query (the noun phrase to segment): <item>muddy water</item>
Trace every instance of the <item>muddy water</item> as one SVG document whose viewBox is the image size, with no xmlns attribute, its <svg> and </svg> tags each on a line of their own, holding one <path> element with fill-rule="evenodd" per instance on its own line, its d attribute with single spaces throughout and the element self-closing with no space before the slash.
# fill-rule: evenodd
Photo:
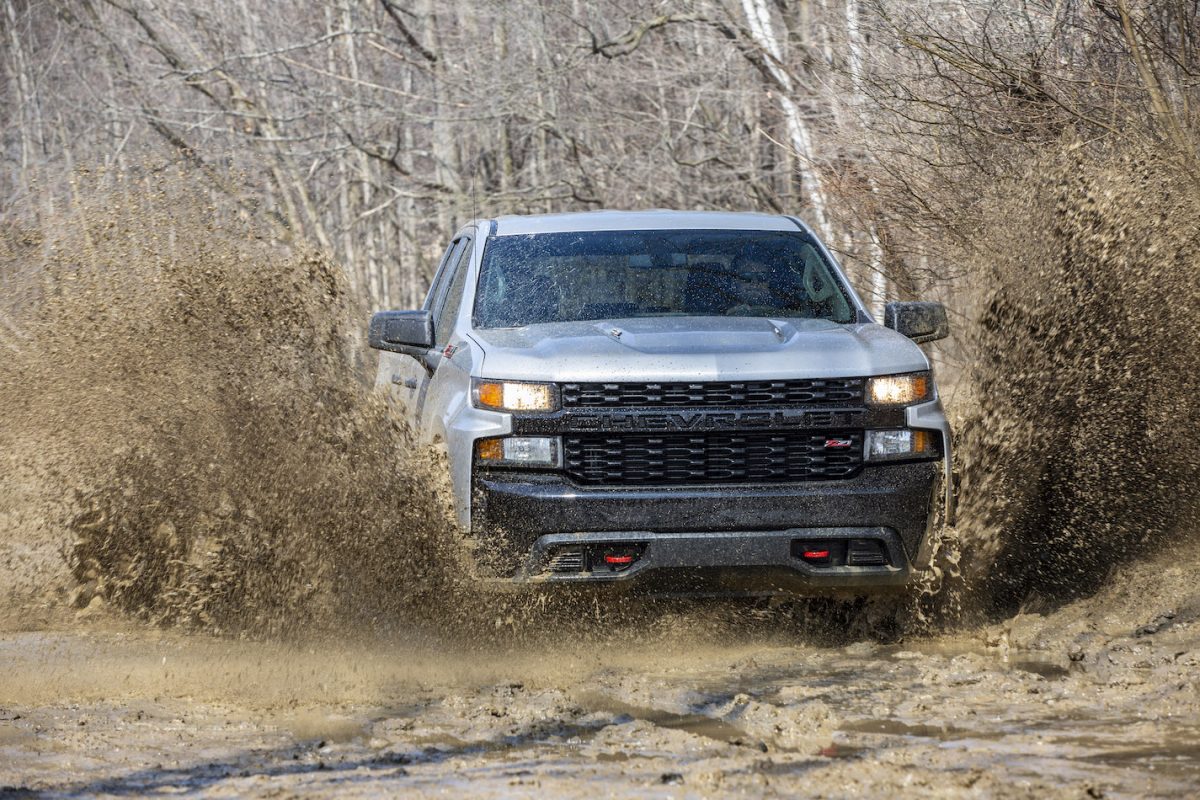
<svg viewBox="0 0 1200 800">
<path fill-rule="evenodd" d="M 424 452 L 371 389 L 362 338 L 366 309 L 357 301 L 340 266 L 266 222 L 222 215 L 186 175 L 159 170 L 115 183 L 84 175 L 77 203 L 37 227 L 0 227 L 0 462 L 0 571 L 11 557 L 23 560 L 12 581 L 0 580 L 0 601 L 20 583 L 16 605 L 38 605 L 46 590 L 69 589 L 73 606 L 110 605 L 149 623 L 272 636 L 322 627 L 369 626 L 416 616 L 452 593 L 459 568 L 460 543 Z M 29 581 L 40 555 L 48 576 L 51 564 L 69 569 L 69 585 Z"/>
<path fill-rule="evenodd" d="M 1194 538 L 1200 511 L 1200 440 L 1188 433 L 1200 425 L 1200 251 L 1200 194 L 1197 183 L 1152 147 L 1130 147 L 1108 157 L 1074 145 L 1034 160 L 1026 176 L 990 190 L 965 259 L 983 291 L 964 293 L 964 311 L 975 303 L 974 323 L 962 331 L 971 344 L 957 407 L 962 497 L 960 520 L 965 601 L 992 616 L 1011 614 L 1030 603 L 1051 604 L 1093 593 L 1107 582 L 1120 555 L 1152 553 L 1180 538 Z"/>
<path fill-rule="evenodd" d="M 1196 632 L 1176 614 L 1174 628 L 1153 634 L 1101 634 L 1082 655 L 1064 641 L 1047 651 L 1013 645 L 1013 630 L 992 630 L 978 638 L 939 638 L 886 646 L 864 642 L 822 647 L 795 637 L 745 637 L 720 646 L 679 635 L 665 644 L 618 636 L 590 644 L 482 653 L 387 642 L 365 647 L 285 646 L 136 631 L 7 634 L 0 641 L 5 680 L 0 688 L 0 787 L 50 796 L 169 793 L 233 796 L 270 791 L 291 794 L 530 796 L 713 796 L 745 792 L 770 796 L 881 796 L 901 789 L 912 796 L 1176 796 L 1200 790 L 1200 720 L 1193 674 L 1200 661 Z"/>
<path fill-rule="evenodd" d="M 179 793 L 214 794 L 724 795 L 923 796 L 1168 796 L 1200 793 L 1200 646 L 1195 444 L 1167 434 L 1196 422 L 1195 337 L 1160 333 L 1196 329 L 1196 241 L 1192 200 L 1180 201 L 1133 238 L 1122 214 L 1137 198 L 1122 174 L 1057 167 L 1031 200 L 1046 233 L 1016 273 L 998 270 L 980 336 L 977 393 L 966 407 L 964 503 L 959 528 L 941 551 L 939 589 L 898 617 L 877 604 L 858 614 L 822 605 L 773 608 L 564 605 L 480 596 L 427 459 L 369 390 L 359 308 L 335 263 L 250 222 L 232 224 L 174 181 L 158 179 L 111 194 L 81 188 L 78 206 L 43 230 L 0 230 L 0 650 L 0 796 Z M 1185 299 L 1158 319 L 1139 314 L 1164 282 Z M 1157 172 L 1143 182 L 1164 197 L 1183 193 Z M 1132 462 L 1111 441 L 1145 442 Z"/>
<path fill-rule="evenodd" d="M 87 626 L 0 633 L 0 786 L 16 796 L 187 794 L 222 797 L 275 793 L 293 795 L 529 797 L 892 796 L 897 790 L 916 797 L 1179 797 L 1200 793 L 1200 589 L 1191 576 L 1199 548 L 1188 547 L 1128 566 L 1100 593 L 1045 615 L 1029 613 L 970 631 L 881 643 L 831 630 L 784 613 L 709 606 L 692 610 L 627 607 L 607 625 L 576 624 L 581 635 L 551 634 L 469 644 L 449 630 L 298 642 L 245 641 L 131 625 L 119 614 L 86 610 Z"/>
</svg>

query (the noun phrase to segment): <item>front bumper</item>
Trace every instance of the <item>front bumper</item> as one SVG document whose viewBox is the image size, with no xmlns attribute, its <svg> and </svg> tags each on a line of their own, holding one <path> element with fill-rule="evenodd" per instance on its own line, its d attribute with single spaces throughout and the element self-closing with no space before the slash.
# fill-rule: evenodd
<svg viewBox="0 0 1200 800">
<path fill-rule="evenodd" d="M 941 461 L 867 465 L 854 478 L 779 485 L 734 485 L 658 488 L 581 487 L 558 475 L 495 470 L 475 476 L 471 523 L 482 547 L 492 548 L 504 573 L 516 579 L 568 583 L 631 583 L 687 575 L 741 588 L 786 591 L 826 588 L 868 589 L 902 585 L 924 566 L 921 562 Z M 872 566 L 806 563 L 796 552 L 798 541 L 842 542 L 877 541 L 888 563 Z M 620 569 L 591 569 L 565 574 L 547 568 L 555 553 L 573 546 L 592 548 L 631 546 L 639 553 L 635 562 Z"/>
<path fill-rule="evenodd" d="M 519 579 L 532 582 L 581 585 L 600 584 L 631 584 L 666 592 L 691 593 L 802 593 L 813 590 L 874 590 L 906 585 L 914 573 L 895 532 L 886 528 L 799 528 L 781 531 L 687 533 L 618 533 L 545 535 L 538 539 Z M 825 546 L 858 542 L 877 542 L 891 563 L 873 566 L 837 565 L 823 566 L 806 563 L 799 555 L 799 548 L 810 541 L 819 541 Z M 591 570 L 565 573 L 546 569 L 558 552 L 580 545 L 596 553 L 606 550 L 622 553 L 632 546 L 638 549 L 639 558 L 627 567 L 612 569 L 593 557 Z"/>
</svg>

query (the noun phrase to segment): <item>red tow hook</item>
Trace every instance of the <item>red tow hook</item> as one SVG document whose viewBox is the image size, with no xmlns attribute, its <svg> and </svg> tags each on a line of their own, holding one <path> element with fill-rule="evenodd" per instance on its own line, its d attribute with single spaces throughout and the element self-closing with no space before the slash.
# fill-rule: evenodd
<svg viewBox="0 0 1200 800">
<path fill-rule="evenodd" d="M 602 562 L 606 565 L 613 571 L 622 571 L 629 568 L 638 558 L 640 554 L 636 551 L 622 549 L 618 550 L 611 550 L 604 552 L 601 558 Z"/>
</svg>

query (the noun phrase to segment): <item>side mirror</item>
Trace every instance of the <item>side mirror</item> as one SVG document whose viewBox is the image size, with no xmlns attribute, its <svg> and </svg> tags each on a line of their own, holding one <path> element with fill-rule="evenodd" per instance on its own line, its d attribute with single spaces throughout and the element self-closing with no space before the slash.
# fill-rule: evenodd
<svg viewBox="0 0 1200 800">
<path fill-rule="evenodd" d="M 422 357 L 433 345 L 433 328 L 431 314 L 425 310 L 416 311 L 384 311 L 373 314 L 370 321 L 368 335 L 368 343 L 371 348 Z"/>
<path fill-rule="evenodd" d="M 949 333 L 948 319 L 944 305 L 936 302 L 894 302 L 886 305 L 884 316 L 884 325 L 897 331 L 918 343 L 929 342 L 945 338 Z"/>
</svg>

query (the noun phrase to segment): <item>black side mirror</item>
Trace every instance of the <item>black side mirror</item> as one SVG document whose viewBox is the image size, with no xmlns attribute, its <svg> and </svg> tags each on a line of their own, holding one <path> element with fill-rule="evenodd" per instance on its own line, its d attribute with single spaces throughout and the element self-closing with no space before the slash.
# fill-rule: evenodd
<svg viewBox="0 0 1200 800">
<path fill-rule="evenodd" d="M 369 323 L 368 343 L 371 348 L 422 357 L 433 345 L 433 328 L 431 314 L 425 310 L 415 311 L 384 311 L 373 314 Z"/>
<path fill-rule="evenodd" d="M 895 302 L 885 305 L 884 324 L 918 343 L 929 342 L 945 338 L 949 333 L 948 319 L 944 305 L 936 302 Z"/>
</svg>

